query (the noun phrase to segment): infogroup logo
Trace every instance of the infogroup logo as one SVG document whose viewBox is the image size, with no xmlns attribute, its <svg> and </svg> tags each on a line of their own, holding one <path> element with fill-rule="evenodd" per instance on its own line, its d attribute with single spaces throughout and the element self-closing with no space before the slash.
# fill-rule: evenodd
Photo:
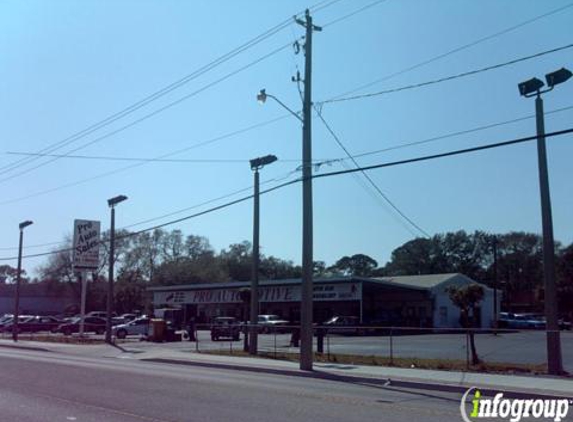
<svg viewBox="0 0 573 422">
<path fill-rule="evenodd" d="M 573 405 L 573 401 L 568 399 L 510 399 L 504 398 L 504 393 L 498 393 L 491 399 L 482 398 L 482 393 L 476 387 L 472 387 L 465 392 L 461 400 L 460 409 L 461 415 L 464 422 L 473 422 L 484 419 L 493 418 L 498 418 L 507 419 L 511 422 L 519 422 L 524 419 L 543 420 L 551 420 L 555 422 L 560 422 L 566 417 L 569 411 L 569 407 Z M 472 392 L 474 392 L 471 402 L 471 411 L 469 415 L 467 414 L 466 403 Z"/>
</svg>

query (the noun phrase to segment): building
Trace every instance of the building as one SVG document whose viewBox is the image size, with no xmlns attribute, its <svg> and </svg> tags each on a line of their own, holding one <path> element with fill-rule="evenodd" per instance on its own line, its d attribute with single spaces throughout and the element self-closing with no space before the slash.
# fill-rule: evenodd
<svg viewBox="0 0 573 422">
<path fill-rule="evenodd" d="M 358 316 L 361 322 L 390 326 L 427 327 L 443 328 L 460 326 L 460 311 L 450 300 L 446 288 L 451 285 L 462 286 L 476 282 L 461 274 L 438 274 L 434 275 L 404 276 L 374 278 L 352 277 L 318 278 L 313 281 L 314 321 L 320 323 L 335 315 Z M 200 323 L 205 323 L 218 316 L 233 316 L 247 321 L 249 313 L 248 305 L 241 301 L 241 290 L 250 287 L 250 282 L 220 283 L 153 287 L 148 289 L 153 295 L 153 304 L 155 308 L 168 307 L 177 307 L 183 309 L 186 320 L 193 318 Z M 300 321 L 301 279 L 296 279 L 261 281 L 259 285 L 260 314 L 275 314 L 291 322 Z M 485 293 L 484 298 L 480 305 L 479 318 L 482 327 L 491 327 L 494 321 L 493 290 L 483 285 Z M 499 302 L 502 295 L 498 295 Z"/>
</svg>

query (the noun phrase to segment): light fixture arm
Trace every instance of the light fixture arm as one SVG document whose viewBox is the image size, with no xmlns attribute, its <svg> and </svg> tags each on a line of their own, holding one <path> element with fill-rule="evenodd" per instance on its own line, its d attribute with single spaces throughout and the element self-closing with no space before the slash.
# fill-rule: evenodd
<svg viewBox="0 0 573 422">
<path fill-rule="evenodd" d="M 302 123 L 303 121 L 302 117 L 297 113 L 295 112 L 275 96 L 271 94 L 267 93 L 265 89 L 262 89 L 258 95 L 257 98 L 258 96 L 259 101 L 263 102 L 263 104 L 267 97 L 271 98 L 274 100 L 285 109 L 295 117 Z"/>
</svg>

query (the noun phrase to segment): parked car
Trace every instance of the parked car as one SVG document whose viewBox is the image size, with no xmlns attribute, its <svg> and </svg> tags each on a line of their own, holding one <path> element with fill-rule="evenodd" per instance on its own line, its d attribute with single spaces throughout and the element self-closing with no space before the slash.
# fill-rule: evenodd
<svg viewBox="0 0 573 422">
<path fill-rule="evenodd" d="M 148 335 L 150 320 L 146 317 L 141 317 L 143 318 L 138 318 L 126 323 L 117 325 L 112 328 L 112 335 L 115 335 L 118 339 L 123 339 L 127 337 L 127 335 Z"/>
<path fill-rule="evenodd" d="M 106 320 L 102 318 L 91 316 L 87 316 L 84 320 L 84 332 L 94 332 L 97 334 L 104 334 L 106 327 Z M 60 325 L 55 331 L 60 332 L 66 335 L 70 335 L 79 332 L 81 319 L 79 316 L 68 322 Z"/>
<path fill-rule="evenodd" d="M 498 323 L 498 328 L 523 329 L 545 329 L 546 323 L 544 317 L 537 314 L 518 314 L 507 312 L 501 312 L 499 316 Z"/>
<path fill-rule="evenodd" d="M 0 327 L 0 332 L 12 333 L 14 324 L 14 319 L 13 316 L 5 322 Z M 18 332 L 22 332 L 22 324 L 35 317 L 28 315 L 23 315 L 18 317 Z"/>
<path fill-rule="evenodd" d="M 54 333 L 59 325 L 62 324 L 62 321 L 52 316 L 34 316 L 29 318 L 22 322 L 19 322 L 18 329 L 19 327 L 19 332 L 29 332 L 34 333 L 38 332 L 47 331 Z"/>
<path fill-rule="evenodd" d="M 363 335 L 367 333 L 367 328 L 361 325 L 359 318 L 355 316 L 335 316 L 322 324 L 328 334 L 348 334 Z"/>
<path fill-rule="evenodd" d="M 276 315 L 258 315 L 258 320 L 259 330 L 264 333 L 277 332 L 285 332 L 289 331 L 288 326 L 290 322 L 283 319 Z"/>
<path fill-rule="evenodd" d="M 125 323 L 132 321 L 140 317 L 142 317 L 142 315 L 138 315 L 133 313 L 125 313 L 121 315 L 118 318 L 122 319 L 124 322 Z"/>
<path fill-rule="evenodd" d="M 240 339 L 241 325 L 237 319 L 233 317 L 218 317 L 213 320 L 211 327 L 211 341 L 217 341 L 221 338 L 228 338 L 234 341 L 238 341 Z"/>
</svg>

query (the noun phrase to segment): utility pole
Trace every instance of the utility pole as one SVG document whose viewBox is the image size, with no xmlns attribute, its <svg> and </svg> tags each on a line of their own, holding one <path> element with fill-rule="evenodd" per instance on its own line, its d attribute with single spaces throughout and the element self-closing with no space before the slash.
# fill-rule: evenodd
<svg viewBox="0 0 573 422">
<path fill-rule="evenodd" d="M 312 150 L 311 111 L 312 103 L 311 96 L 312 66 L 312 39 L 313 31 L 322 31 L 320 27 L 313 25 L 308 8 L 305 12 L 305 21 L 295 18 L 296 23 L 306 28 L 304 51 L 305 55 L 303 121 L 303 146 L 302 150 L 303 182 L 303 227 L 301 303 L 300 367 L 300 370 L 313 370 L 313 237 L 313 216 L 312 193 Z"/>
</svg>

